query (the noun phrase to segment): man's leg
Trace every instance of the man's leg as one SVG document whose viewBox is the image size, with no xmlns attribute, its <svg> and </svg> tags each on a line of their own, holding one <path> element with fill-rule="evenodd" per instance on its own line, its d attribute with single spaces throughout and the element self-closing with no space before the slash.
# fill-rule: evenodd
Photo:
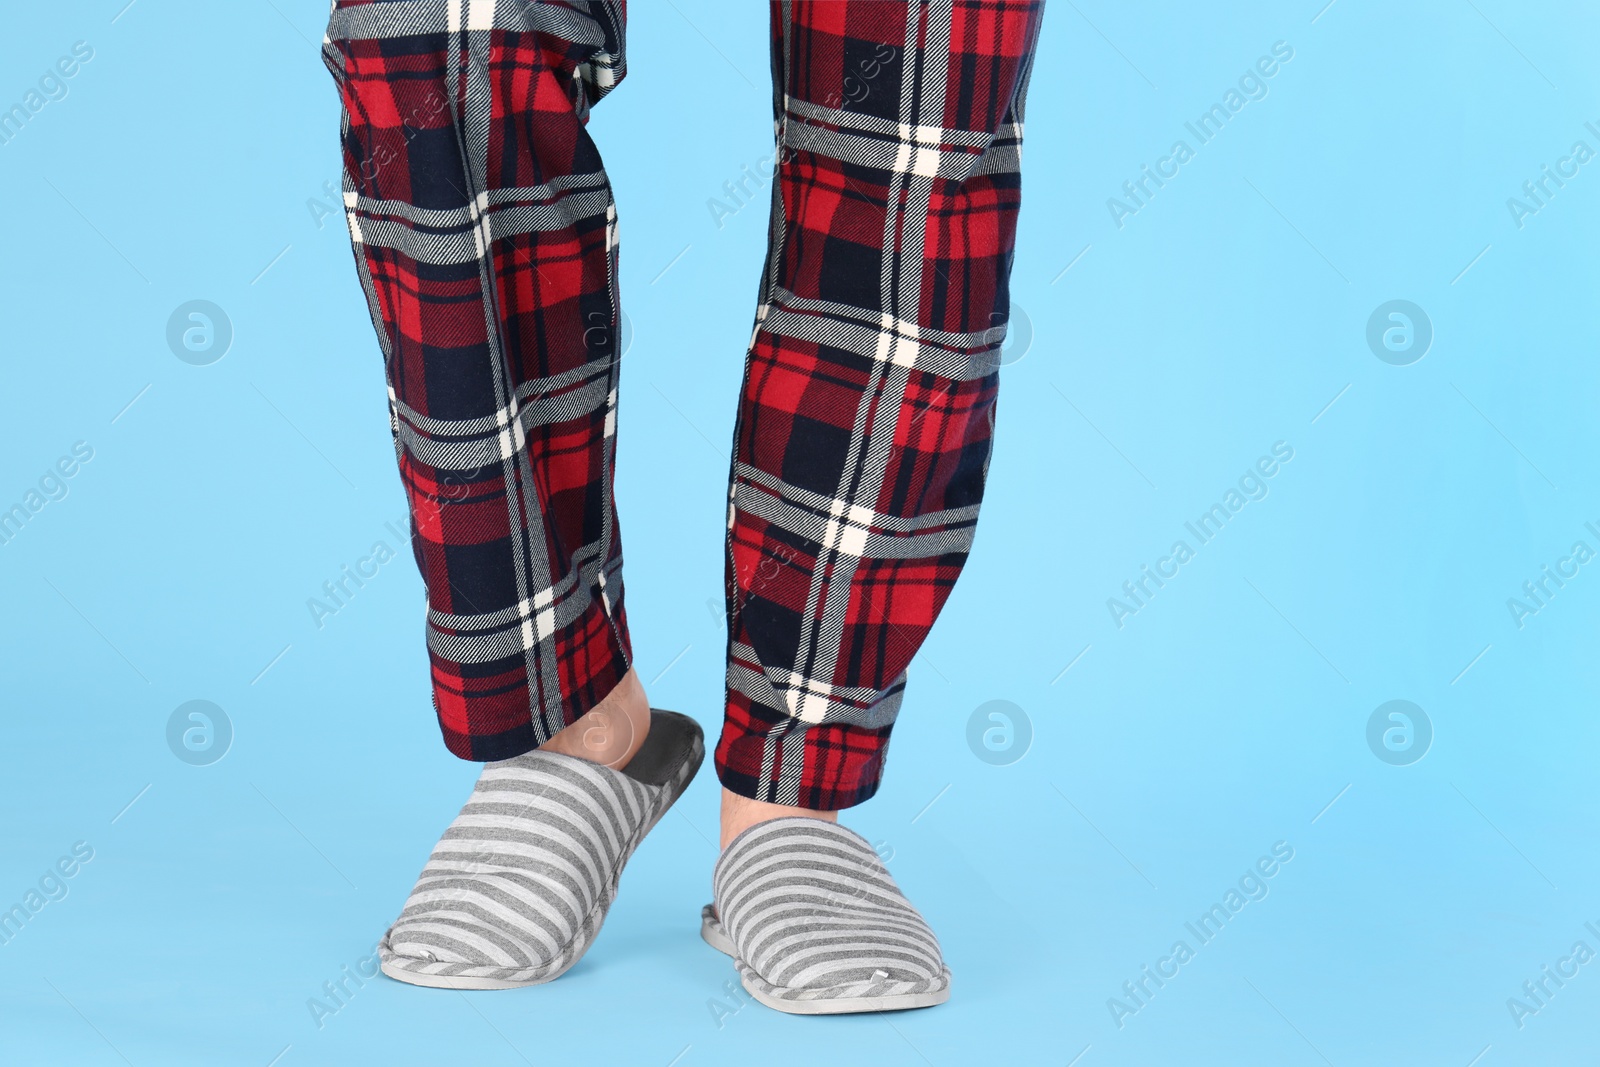
<svg viewBox="0 0 1600 1067">
<path fill-rule="evenodd" d="M 751 992 L 784 1010 L 846 1011 L 925 1006 L 948 996 L 948 977 L 935 940 L 862 838 L 831 823 L 837 810 L 861 803 L 876 792 L 909 665 L 954 586 L 972 542 L 989 459 L 1017 211 L 1023 102 L 1043 7 L 1038 0 L 933 0 L 894 4 L 865 0 L 781 0 L 773 4 L 773 65 L 780 158 L 767 263 L 735 430 L 727 566 L 729 633 L 726 717 L 715 761 L 724 792 L 721 858 L 715 878 L 717 915 L 707 912 L 707 938 L 735 955 Z"/>
<path fill-rule="evenodd" d="M 877 790 L 907 668 L 957 580 L 971 543 L 987 471 L 998 381 L 997 359 L 1009 312 L 1008 283 L 1020 196 L 1019 165 L 1024 94 L 1042 7 L 1026 0 L 942 0 L 905 4 L 857 0 L 801 0 L 774 3 L 774 71 L 781 151 L 767 266 L 740 401 L 733 462 L 727 568 L 729 635 L 726 718 L 715 760 L 726 790 L 751 801 L 831 812 L 863 802 Z"/>
<path fill-rule="evenodd" d="M 620 22 L 611 41 L 599 18 L 552 33 L 540 4 L 341 2 L 332 14 L 324 56 L 342 94 L 345 199 L 356 262 L 385 359 L 396 451 L 412 517 L 413 543 L 429 596 L 427 632 L 436 710 L 448 749 L 465 759 L 498 760 L 534 749 L 599 703 L 628 672 L 630 655 L 612 485 L 616 391 L 616 227 L 610 185 L 581 118 L 589 103 L 622 76 Z"/>
<path fill-rule="evenodd" d="M 444 836 L 383 947 L 385 972 L 420 984 L 524 984 L 557 976 L 588 948 L 637 839 L 687 783 L 702 749 L 691 722 L 651 710 L 631 665 L 613 484 L 618 370 L 617 227 L 611 188 L 585 124 L 589 108 L 622 78 L 624 13 L 621 2 L 537 3 L 511 0 L 337 0 L 323 54 L 342 95 L 345 204 L 358 268 L 385 359 L 397 457 L 410 505 L 414 549 L 426 584 L 434 702 L 448 749 L 463 758 L 490 762 L 471 799 Z"/>
</svg>

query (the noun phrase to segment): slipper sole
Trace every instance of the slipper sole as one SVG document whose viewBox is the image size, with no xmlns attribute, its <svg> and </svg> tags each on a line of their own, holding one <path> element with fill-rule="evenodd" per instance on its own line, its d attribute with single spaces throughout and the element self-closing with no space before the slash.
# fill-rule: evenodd
<svg viewBox="0 0 1600 1067">
<path fill-rule="evenodd" d="M 949 970 L 943 971 L 943 988 L 927 992 L 868 996 L 796 999 L 807 995 L 807 990 L 773 985 L 767 982 L 738 957 L 736 947 L 714 914 L 714 905 L 708 904 L 702 908 L 701 937 L 708 945 L 733 959 L 743 987 L 758 1002 L 772 1009 L 791 1014 L 822 1015 L 904 1010 L 930 1007 L 947 1002 L 950 995 Z"/>
<path fill-rule="evenodd" d="M 424 987 L 463 990 L 489 990 L 519 988 L 551 980 L 563 971 L 553 975 L 549 978 L 532 981 L 511 981 L 487 977 L 474 977 L 424 974 L 405 970 L 386 961 L 380 961 L 380 970 L 388 977 L 409 984 Z"/>
</svg>

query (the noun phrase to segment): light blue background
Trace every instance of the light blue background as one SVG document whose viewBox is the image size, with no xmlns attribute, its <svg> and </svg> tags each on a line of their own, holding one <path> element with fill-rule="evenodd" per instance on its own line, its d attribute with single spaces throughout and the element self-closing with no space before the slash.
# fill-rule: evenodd
<svg viewBox="0 0 1600 1067">
<path fill-rule="evenodd" d="M 443 752 L 428 699 L 420 579 L 403 553 L 319 630 L 305 603 L 403 520 L 377 348 L 337 216 L 319 226 L 310 205 L 338 175 L 337 98 L 317 52 L 326 5 L 312 0 L 96 0 L 12 6 L 0 45 L 0 105 L 10 106 L 78 39 L 95 55 L 1 152 L 6 419 L 0 429 L 0 509 L 18 502 L 77 440 L 95 454 L 0 552 L 5 730 L 0 908 L 17 901 L 78 840 L 95 856 L 0 952 L 0 1061 L 9 1064 L 968 1064 L 1579 1064 L 1595 1056 L 1600 962 L 1589 963 L 1518 1029 L 1506 1002 L 1600 924 L 1595 757 L 1600 563 L 1590 563 L 1519 630 L 1506 603 L 1580 539 L 1600 550 L 1595 303 L 1600 161 L 1591 162 L 1519 229 L 1506 202 L 1600 123 L 1593 5 L 1470 0 L 1051 4 L 1029 102 L 1025 197 L 1013 290 L 1034 337 L 1004 376 L 983 529 L 966 575 L 917 661 L 882 794 L 845 818 L 892 854 L 889 867 L 939 931 L 956 978 L 948 1006 L 899 1016 L 795 1019 L 731 997 L 733 968 L 695 932 L 714 857 L 716 781 L 706 772 L 635 858 L 603 937 L 581 965 L 549 987 L 460 995 L 371 980 L 319 1029 L 306 1002 L 371 951 L 477 771 Z M 718 228 L 706 201 L 771 153 L 765 7 L 750 0 L 635 0 L 628 80 L 592 121 L 620 200 L 624 300 L 635 334 L 625 365 L 619 477 L 635 647 L 653 702 L 719 724 L 723 487 L 738 377 L 764 245 L 764 193 Z M 1119 230 L 1105 204 L 1279 40 L 1295 51 L 1255 100 Z M 1105 605 L 1278 440 L 1295 457 L 1120 630 Z M 1120 1029 L 1106 1005 L 1236 881 L 1279 840 L 1295 858 Z M 193 298 L 219 303 L 236 331 L 226 358 L 202 368 L 175 359 L 163 336 L 173 308 Z M 166 747 L 167 717 L 192 698 L 224 707 L 236 736 L 220 763 L 190 767 Z M 1421 362 L 1392 367 L 1366 347 L 1367 316 L 1391 298 L 1424 307 L 1436 336 Z M 1425 708 L 1436 735 L 1420 763 L 1387 765 L 1366 744 L 1368 715 L 1392 698 Z M 991 699 L 1020 705 L 1034 734 L 1021 761 L 993 767 L 967 748 L 967 718 Z"/>
</svg>

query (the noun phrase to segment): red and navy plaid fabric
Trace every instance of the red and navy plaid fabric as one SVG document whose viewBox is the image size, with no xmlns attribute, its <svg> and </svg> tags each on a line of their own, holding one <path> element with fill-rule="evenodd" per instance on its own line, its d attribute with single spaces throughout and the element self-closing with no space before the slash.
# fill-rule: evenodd
<svg viewBox="0 0 1600 1067">
<path fill-rule="evenodd" d="M 988 467 L 1018 204 L 1023 105 L 1043 4 L 1018 0 L 818 0 L 772 4 L 774 99 L 780 154 L 767 266 L 740 402 L 732 470 L 727 572 L 730 625 L 725 725 L 715 754 L 719 777 L 734 793 L 812 809 L 836 809 L 860 803 L 876 791 L 910 663 L 951 592 L 971 545 Z"/>
<path fill-rule="evenodd" d="M 826 810 L 857 804 L 875 792 L 909 664 L 948 596 L 970 548 L 987 469 L 1017 209 L 1023 104 L 1042 0 L 794 0 L 772 3 L 774 100 L 781 151 L 769 253 L 740 400 L 730 492 L 727 577 L 730 622 L 726 719 L 715 759 L 722 784 L 744 796 Z M 346 205 L 357 263 L 387 363 L 396 444 L 429 597 L 429 638 L 437 710 L 450 750 L 470 759 L 499 759 L 531 749 L 594 705 L 629 667 L 613 483 L 617 359 L 616 209 L 584 118 L 623 74 L 623 4 L 510 0 L 336 0 L 323 53 L 343 95 Z"/>
<path fill-rule="evenodd" d="M 396 447 L 428 598 L 428 637 L 436 708 L 449 750 L 467 759 L 498 760 L 529 751 L 595 705 L 626 673 L 630 656 L 616 515 L 612 500 L 617 358 L 616 224 L 610 185 L 583 122 L 589 106 L 622 78 L 622 5 L 397 0 L 340 0 L 333 6 L 323 53 L 343 102 L 344 197 L 356 261 L 385 358 Z"/>
</svg>

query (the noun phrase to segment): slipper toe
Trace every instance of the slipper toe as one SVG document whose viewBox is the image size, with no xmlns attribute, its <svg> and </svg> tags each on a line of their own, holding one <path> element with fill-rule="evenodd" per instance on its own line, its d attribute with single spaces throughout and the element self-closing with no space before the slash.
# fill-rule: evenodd
<svg viewBox="0 0 1600 1067">
<path fill-rule="evenodd" d="M 936 938 L 919 912 L 908 902 L 869 843 L 849 829 L 811 817 L 792 817 L 761 823 L 738 836 L 723 853 L 714 875 L 715 906 L 703 912 L 703 937 L 735 958 L 745 988 L 765 1004 L 784 1011 L 812 1014 L 889 1010 L 931 1006 L 948 999 L 950 976 Z"/>
</svg>

